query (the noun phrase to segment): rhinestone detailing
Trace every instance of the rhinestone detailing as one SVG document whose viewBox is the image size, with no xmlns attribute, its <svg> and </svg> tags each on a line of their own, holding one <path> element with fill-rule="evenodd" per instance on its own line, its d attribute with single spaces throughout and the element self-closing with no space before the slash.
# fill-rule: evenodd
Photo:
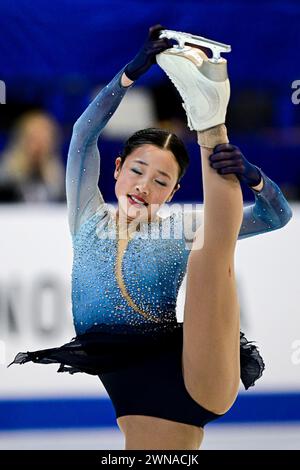
<svg viewBox="0 0 300 470">
<path fill-rule="evenodd" d="M 156 318 L 139 308 L 130 296 L 126 288 L 122 272 L 122 262 L 125 251 L 129 242 L 129 238 L 123 239 L 119 239 L 119 231 L 117 228 L 117 254 L 115 268 L 115 273 L 118 284 L 123 296 L 126 300 L 129 306 L 134 309 L 134 310 L 148 319 L 157 322 L 161 322 L 160 318 Z"/>
</svg>

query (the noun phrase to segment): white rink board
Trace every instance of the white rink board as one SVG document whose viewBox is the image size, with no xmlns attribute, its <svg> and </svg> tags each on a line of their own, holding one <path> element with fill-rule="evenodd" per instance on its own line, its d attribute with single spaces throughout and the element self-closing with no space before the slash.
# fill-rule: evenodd
<svg viewBox="0 0 300 470">
<path fill-rule="evenodd" d="M 67 221 L 67 213 L 65 205 L 8 205 L 1 205 L 0 210 L 0 393 L 1 398 L 56 396 L 106 396 L 106 392 L 99 379 L 85 374 L 57 374 L 58 365 L 43 365 L 35 364 L 15 365 L 7 369 L 6 365 L 12 361 L 17 352 L 59 346 L 69 341 L 75 334 L 72 323 L 70 286 L 72 262 L 72 246 Z M 299 286 L 300 256 L 300 205 L 292 205 L 294 216 L 287 226 L 278 231 L 239 241 L 236 253 L 236 271 L 241 307 L 241 328 L 249 339 L 257 342 L 266 364 L 266 371 L 251 392 L 278 391 L 300 391 L 300 290 Z M 184 281 L 178 299 L 177 312 L 178 320 L 183 320 Z"/>
</svg>

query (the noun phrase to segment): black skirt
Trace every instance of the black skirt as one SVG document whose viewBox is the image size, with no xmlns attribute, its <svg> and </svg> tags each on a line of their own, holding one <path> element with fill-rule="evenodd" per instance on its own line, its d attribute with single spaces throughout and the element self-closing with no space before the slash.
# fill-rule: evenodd
<svg viewBox="0 0 300 470">
<path fill-rule="evenodd" d="M 188 393 L 183 382 L 182 365 L 183 323 L 177 322 L 164 327 L 157 325 L 141 325 L 137 326 L 100 324 L 83 334 L 78 335 L 69 342 L 60 347 L 29 352 L 19 352 L 11 364 L 23 364 L 30 361 L 43 364 L 60 363 L 59 372 L 68 372 L 72 374 L 80 372 L 98 376 L 101 380 L 111 399 L 116 413 L 116 417 L 133 414 L 155 416 L 202 427 L 209 422 L 221 416 L 213 413 L 198 404 Z M 255 384 L 255 381 L 261 377 L 265 366 L 256 346 L 250 343 L 241 331 L 240 342 L 241 379 L 246 390 Z"/>
</svg>

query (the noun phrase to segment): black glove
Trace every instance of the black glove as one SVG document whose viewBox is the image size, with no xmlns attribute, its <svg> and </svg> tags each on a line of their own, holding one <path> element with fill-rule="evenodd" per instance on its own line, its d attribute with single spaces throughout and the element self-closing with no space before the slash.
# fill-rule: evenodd
<svg viewBox="0 0 300 470">
<path fill-rule="evenodd" d="M 222 175 L 232 173 L 236 175 L 239 180 L 245 183 L 249 186 L 257 186 L 260 182 L 262 177 L 258 168 L 246 159 L 238 147 L 230 144 L 219 144 L 214 148 L 214 152 L 209 157 L 211 167 L 217 170 L 218 173 Z"/>
<path fill-rule="evenodd" d="M 153 26 L 149 28 L 148 38 L 142 47 L 134 58 L 126 67 L 124 71 L 126 75 L 130 80 L 135 81 L 149 69 L 156 61 L 156 55 L 173 46 L 172 41 L 166 38 L 159 39 L 159 35 L 160 31 L 166 29 L 159 24 Z"/>
</svg>

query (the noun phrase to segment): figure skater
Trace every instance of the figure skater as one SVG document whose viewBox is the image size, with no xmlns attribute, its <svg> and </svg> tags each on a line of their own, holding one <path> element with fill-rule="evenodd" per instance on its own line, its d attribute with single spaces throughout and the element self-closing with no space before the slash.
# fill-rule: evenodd
<svg viewBox="0 0 300 470">
<path fill-rule="evenodd" d="M 76 336 L 71 342 L 57 348 L 17 354 L 14 362 L 60 363 L 59 372 L 82 372 L 99 376 L 112 401 L 118 424 L 125 437 L 125 449 L 199 449 L 203 438 L 205 425 L 225 414 L 235 402 L 241 378 L 246 390 L 262 375 L 264 363 L 256 347 L 248 341 L 240 330 L 239 311 L 234 269 L 234 253 L 237 238 L 243 238 L 278 229 L 291 219 L 291 209 L 277 185 L 246 159 L 238 148 L 229 144 L 224 120 L 230 91 L 225 62 L 220 69 L 210 66 L 202 50 L 194 48 L 192 61 L 189 53 L 173 54 L 171 40 L 159 37 L 162 25 L 150 27 L 148 39 L 135 57 L 103 88 L 74 125 L 68 158 L 66 180 L 69 221 L 74 253 L 72 277 L 72 307 Z M 188 165 L 188 155 L 182 142 L 171 132 L 153 128 L 138 131 L 128 139 L 121 154 L 115 160 L 115 191 L 119 206 L 114 213 L 105 202 L 98 187 L 100 160 L 97 144 L 98 137 L 133 83 L 155 63 L 156 57 L 160 65 L 168 74 L 184 98 L 189 125 L 197 131 L 202 165 L 204 193 L 204 220 L 200 221 L 191 245 L 187 250 L 187 236 L 175 236 L 184 221 L 189 224 L 195 214 L 178 211 L 165 218 L 157 214 L 159 207 L 171 200 Z M 176 318 L 177 294 L 185 274 L 187 278 L 184 320 L 181 324 Z M 256 203 L 243 209 L 241 180 L 253 189 Z M 205 111 L 205 95 L 210 97 L 214 118 L 209 117 Z M 171 236 L 163 237 L 169 225 Z"/>
</svg>

